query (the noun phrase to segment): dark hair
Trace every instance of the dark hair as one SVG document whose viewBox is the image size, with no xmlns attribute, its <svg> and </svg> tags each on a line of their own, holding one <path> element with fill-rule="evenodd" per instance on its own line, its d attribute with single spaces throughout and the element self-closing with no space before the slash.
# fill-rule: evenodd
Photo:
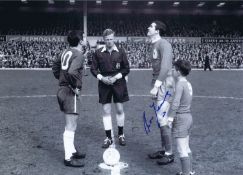
<svg viewBox="0 0 243 175">
<path fill-rule="evenodd" d="M 172 64 L 174 65 L 176 70 L 180 70 L 179 71 L 183 76 L 187 76 L 191 70 L 191 65 L 189 61 L 183 60 L 178 59 L 177 61 Z"/>
<path fill-rule="evenodd" d="M 75 47 L 78 46 L 79 43 L 82 39 L 83 41 L 83 33 L 81 31 L 77 30 L 73 30 L 69 32 L 68 35 L 67 40 L 69 44 L 71 47 Z"/>
<path fill-rule="evenodd" d="M 115 33 L 112 29 L 105 29 L 103 33 L 103 37 L 105 37 L 112 34 L 116 34 Z"/>
<path fill-rule="evenodd" d="M 159 33 L 161 36 L 165 34 L 166 32 L 167 27 L 166 27 L 165 23 L 164 23 L 160 21 L 156 21 L 158 20 L 151 22 L 156 24 L 155 29 L 160 31 L 159 32 Z"/>
</svg>

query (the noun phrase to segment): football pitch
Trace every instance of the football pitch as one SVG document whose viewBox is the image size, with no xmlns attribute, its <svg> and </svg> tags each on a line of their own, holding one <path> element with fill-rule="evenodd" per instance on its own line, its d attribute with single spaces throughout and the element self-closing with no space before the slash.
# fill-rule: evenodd
<svg viewBox="0 0 243 175">
<path fill-rule="evenodd" d="M 0 175 L 110 175 L 112 171 L 100 169 L 98 165 L 103 162 L 102 156 L 104 151 L 101 146 L 105 137 L 101 114 L 101 106 L 98 102 L 97 80 L 89 73 L 88 77 L 83 77 L 83 85 L 81 101 L 81 114 L 78 121 L 78 126 L 75 137 L 77 147 L 87 154 L 84 168 L 70 168 L 63 165 L 64 154 L 62 136 L 64 129 L 64 118 L 58 107 L 56 96 L 58 85 L 51 71 L 23 70 L 0 70 Z M 226 70 L 207 72 L 200 70 L 193 70 L 188 78 L 192 85 L 194 94 L 191 110 L 194 122 L 190 142 L 194 160 L 193 164 L 197 175 L 243 175 L 243 71 Z M 126 103 L 124 107 L 126 116 L 124 133 L 126 137 L 127 145 L 123 147 L 117 144 L 121 157 L 120 161 L 128 163 L 128 168 L 122 169 L 120 175 L 173 175 L 180 170 L 180 161 L 174 144 L 174 150 L 176 157 L 174 164 L 163 166 L 158 166 L 155 161 L 147 158 L 147 154 L 160 149 L 160 136 L 156 121 L 152 120 L 150 131 L 147 135 L 144 128 L 143 114 L 145 110 L 148 120 L 155 114 L 149 106 L 153 103 L 149 95 L 152 72 L 148 70 L 141 70 L 137 71 L 131 71 L 129 75 L 128 88 L 130 96 L 130 101 Z M 117 136 L 117 126 L 113 109 L 113 125 L 115 136 Z"/>
</svg>

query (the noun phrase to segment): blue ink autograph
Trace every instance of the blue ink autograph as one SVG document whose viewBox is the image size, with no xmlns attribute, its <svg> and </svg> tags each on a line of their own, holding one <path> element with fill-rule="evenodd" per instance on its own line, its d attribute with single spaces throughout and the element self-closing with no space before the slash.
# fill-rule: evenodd
<svg viewBox="0 0 243 175">
<path fill-rule="evenodd" d="M 165 95 L 163 100 L 159 106 L 157 106 L 153 101 L 153 104 L 148 106 L 151 108 L 152 108 L 155 113 L 157 125 L 159 129 L 160 127 L 160 125 L 158 119 L 157 112 L 160 110 L 166 99 L 166 97 L 170 97 L 173 95 L 168 92 L 170 91 L 167 91 Z M 144 129 L 147 135 L 148 135 L 149 132 L 151 132 L 150 128 L 152 124 L 152 122 L 154 118 L 154 116 L 153 116 L 148 120 L 146 116 L 146 112 L 144 110 L 143 115 Z M 163 112 L 163 117 L 165 116 L 166 112 Z"/>
</svg>

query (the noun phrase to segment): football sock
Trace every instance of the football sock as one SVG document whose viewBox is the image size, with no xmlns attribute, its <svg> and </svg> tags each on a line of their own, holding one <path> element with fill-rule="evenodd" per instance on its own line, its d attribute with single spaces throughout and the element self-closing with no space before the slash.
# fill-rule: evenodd
<svg viewBox="0 0 243 175">
<path fill-rule="evenodd" d="M 162 149 L 164 152 L 165 148 L 165 142 L 166 142 L 163 136 L 163 132 L 162 128 L 160 128 L 161 142 Z"/>
<path fill-rule="evenodd" d="M 190 161 L 190 172 L 193 172 L 192 163 L 192 158 L 193 160 L 192 155 L 192 153 L 191 152 L 189 153 L 188 154 Z"/>
<path fill-rule="evenodd" d="M 188 157 L 182 157 L 180 158 L 181 164 L 183 175 L 189 175 L 190 173 L 190 158 Z"/>
<path fill-rule="evenodd" d="M 161 134 L 162 148 L 165 148 L 165 150 L 167 153 L 168 154 L 172 154 L 172 138 L 171 129 L 167 127 L 169 126 L 163 126 L 160 128 Z"/>
<path fill-rule="evenodd" d="M 70 159 L 72 155 L 72 153 L 76 152 L 76 150 L 74 146 L 74 132 L 72 131 L 65 130 L 63 134 L 64 149 L 65 153 L 65 160 L 70 160 Z"/>
<path fill-rule="evenodd" d="M 111 130 L 105 130 L 106 136 L 110 139 L 112 139 L 111 134 Z"/>
<path fill-rule="evenodd" d="M 106 115 L 104 116 L 103 117 L 103 122 L 105 131 L 106 130 L 111 130 L 112 128 L 112 124 L 111 115 Z"/>
<path fill-rule="evenodd" d="M 123 127 L 118 126 L 118 136 L 123 135 Z"/>
</svg>

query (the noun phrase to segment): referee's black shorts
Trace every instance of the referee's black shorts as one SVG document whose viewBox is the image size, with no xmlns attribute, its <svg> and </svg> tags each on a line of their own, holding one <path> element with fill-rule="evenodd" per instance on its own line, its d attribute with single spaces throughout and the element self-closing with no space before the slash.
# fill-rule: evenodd
<svg viewBox="0 0 243 175">
<path fill-rule="evenodd" d="M 113 102 L 116 103 L 122 103 L 128 101 L 129 101 L 129 99 L 127 87 L 125 78 L 123 78 L 118 80 L 112 85 L 107 85 L 100 81 L 99 81 L 98 85 L 99 97 L 99 103 L 104 104 L 111 103 L 113 97 Z"/>
</svg>

